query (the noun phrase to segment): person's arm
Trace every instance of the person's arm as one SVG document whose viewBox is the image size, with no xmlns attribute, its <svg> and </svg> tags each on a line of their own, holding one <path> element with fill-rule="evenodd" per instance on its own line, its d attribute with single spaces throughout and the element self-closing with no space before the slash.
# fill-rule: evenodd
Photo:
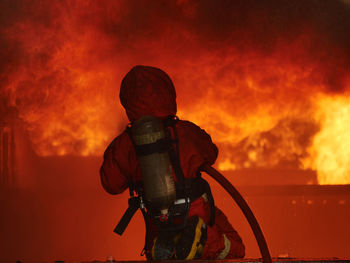
<svg viewBox="0 0 350 263">
<path fill-rule="evenodd" d="M 203 129 L 202 129 L 198 126 L 194 125 L 192 129 L 193 129 L 194 136 L 193 136 L 195 140 L 196 146 L 198 150 L 201 154 L 203 159 L 203 164 L 204 162 L 210 164 L 208 165 L 213 165 L 215 162 L 217 158 L 218 154 L 218 150 L 217 146 L 213 143 L 210 135 Z"/>
<path fill-rule="evenodd" d="M 205 163 L 207 163 L 210 165 L 214 164 L 218 155 L 218 150 L 216 146 L 212 141 L 210 135 L 198 126 L 191 122 L 187 121 L 180 121 L 178 124 L 179 147 L 181 163 L 185 176 L 190 177 L 195 177 L 197 173 L 199 167 Z"/>
<path fill-rule="evenodd" d="M 120 166 L 118 165 L 117 154 L 117 150 L 126 150 L 124 149 L 118 149 L 118 145 L 120 148 L 120 138 L 118 137 L 109 145 L 104 154 L 104 160 L 102 165 L 100 169 L 100 174 L 101 182 L 103 187 L 108 193 L 113 194 L 118 194 L 123 192 L 128 186 L 128 181 L 126 177 L 122 172 Z"/>
</svg>

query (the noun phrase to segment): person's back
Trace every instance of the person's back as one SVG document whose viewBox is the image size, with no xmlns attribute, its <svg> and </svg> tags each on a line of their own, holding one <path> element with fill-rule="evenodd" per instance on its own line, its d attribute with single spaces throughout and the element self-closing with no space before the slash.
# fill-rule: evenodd
<svg viewBox="0 0 350 263">
<path fill-rule="evenodd" d="M 213 144 L 209 135 L 199 127 L 191 122 L 179 120 L 175 117 L 177 109 L 175 89 L 171 80 L 167 74 L 159 69 L 146 66 L 135 66 L 123 79 L 120 92 L 120 99 L 132 126 L 134 122 L 147 115 L 154 116 L 164 122 L 172 122 L 172 136 L 176 136 L 176 146 L 174 151 L 178 160 L 177 169 L 186 182 L 191 182 L 188 190 L 191 201 L 186 220 L 180 220 L 184 227 L 174 230 L 164 230 L 148 212 L 150 223 L 146 245 L 148 258 L 159 259 L 168 259 L 172 258 L 183 259 L 199 258 L 204 259 L 244 258 L 244 246 L 240 237 L 230 224 L 221 210 L 214 206 L 209 187 L 206 187 L 206 182 L 200 177 L 199 168 L 205 163 L 211 165 L 215 162 L 218 152 L 217 147 Z M 100 172 L 102 184 L 106 191 L 112 194 L 119 194 L 132 185 L 137 186 L 142 184 L 142 176 L 138 157 L 130 134 L 127 130 L 115 138 L 105 151 L 104 160 Z M 179 173 L 173 172 L 173 178 L 178 188 L 180 177 Z M 200 189 L 198 185 L 205 185 Z M 139 193 L 139 189 L 134 189 Z"/>
</svg>

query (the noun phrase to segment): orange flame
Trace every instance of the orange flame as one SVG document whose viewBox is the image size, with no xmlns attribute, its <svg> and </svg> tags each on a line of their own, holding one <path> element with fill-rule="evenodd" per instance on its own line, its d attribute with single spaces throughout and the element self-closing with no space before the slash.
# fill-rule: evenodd
<svg viewBox="0 0 350 263">
<path fill-rule="evenodd" d="M 315 103 L 317 104 L 318 108 L 315 117 L 321 124 L 321 130 L 313 139 L 312 145 L 309 149 L 310 155 L 305 161 L 305 165 L 313 169 L 317 170 L 318 176 L 318 180 L 320 184 L 350 184 L 350 96 L 334 96 L 330 97 L 326 96 L 318 96 Z"/>
<path fill-rule="evenodd" d="M 179 117 L 193 121 L 208 131 L 221 150 L 218 166 L 223 170 L 234 170 L 252 167 L 272 167 L 280 165 L 288 165 L 305 169 L 310 168 L 318 171 L 320 183 L 349 183 L 349 161 L 346 157 L 346 151 L 348 110 L 347 79 L 350 74 L 350 60 L 347 17 L 350 17 L 344 3 L 337 1 L 324 3 L 301 1 L 287 7 L 283 1 L 256 2 L 256 8 L 234 1 L 225 2 L 202 1 L 198 2 L 182 1 L 117 1 L 39 1 L 34 4 L 30 1 L 0 9 L 6 11 L 8 19 L 1 30 L 3 46 L 7 48 L 0 68 L 3 87 L 0 96 L 8 99 L 12 105 L 17 107 L 20 117 L 25 124 L 36 152 L 40 155 L 101 155 L 108 142 L 120 132 L 127 123 L 124 111 L 116 101 L 116 95 L 123 75 L 135 64 L 146 64 L 162 68 L 173 78 L 178 94 Z M 326 10 L 327 12 L 315 12 L 309 15 L 307 10 Z M 334 27 L 324 24 L 326 18 Z M 336 20 L 340 15 L 345 21 Z M 339 95 L 330 96 L 332 92 Z"/>
</svg>

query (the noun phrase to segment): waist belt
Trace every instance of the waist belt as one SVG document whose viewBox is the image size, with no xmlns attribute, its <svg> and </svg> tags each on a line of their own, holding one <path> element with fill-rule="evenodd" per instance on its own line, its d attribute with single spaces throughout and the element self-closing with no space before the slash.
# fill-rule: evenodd
<svg viewBox="0 0 350 263">
<path fill-rule="evenodd" d="M 190 203 L 196 200 L 203 195 L 206 194 L 210 207 L 210 216 L 209 225 L 213 225 L 215 220 L 215 209 L 214 200 L 210 188 L 209 184 L 201 177 L 196 178 L 191 178 L 185 179 L 185 183 L 189 186 L 190 192 L 189 190 L 190 196 L 185 196 L 185 193 L 180 185 L 176 183 L 175 185 L 176 187 L 177 198 L 173 205 L 169 209 L 169 213 L 171 217 L 174 217 L 184 215 L 184 221 L 186 221 L 189 207 Z M 149 208 L 149 207 L 143 200 L 142 195 L 137 196 L 131 196 L 128 201 L 129 206 L 128 207 L 118 224 L 113 231 L 121 236 L 134 215 L 139 208 L 140 208 L 145 217 L 145 213 L 150 214 L 151 217 L 157 220 L 160 218 L 160 211 L 154 211 L 147 209 L 147 213 L 145 208 Z M 168 229 L 173 228 L 176 226 L 161 223 L 163 227 Z"/>
</svg>

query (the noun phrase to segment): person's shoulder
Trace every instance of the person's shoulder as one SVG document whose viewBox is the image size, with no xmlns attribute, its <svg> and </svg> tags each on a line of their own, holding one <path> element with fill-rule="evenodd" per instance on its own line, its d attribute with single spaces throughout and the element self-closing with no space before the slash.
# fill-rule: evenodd
<svg viewBox="0 0 350 263">
<path fill-rule="evenodd" d="M 197 132 L 205 132 L 205 130 L 203 129 L 198 125 L 193 122 L 186 120 L 179 120 L 177 127 L 180 127 L 184 129 L 185 130 Z"/>
<path fill-rule="evenodd" d="M 112 150 L 117 148 L 122 147 L 122 145 L 128 144 L 129 138 L 129 136 L 126 130 L 124 130 L 124 131 L 115 137 L 108 146 L 106 150 Z"/>
<path fill-rule="evenodd" d="M 200 128 L 199 126 L 192 122 L 188 120 L 181 120 L 183 119 L 179 120 L 177 125 L 182 127 L 195 128 Z"/>
</svg>

